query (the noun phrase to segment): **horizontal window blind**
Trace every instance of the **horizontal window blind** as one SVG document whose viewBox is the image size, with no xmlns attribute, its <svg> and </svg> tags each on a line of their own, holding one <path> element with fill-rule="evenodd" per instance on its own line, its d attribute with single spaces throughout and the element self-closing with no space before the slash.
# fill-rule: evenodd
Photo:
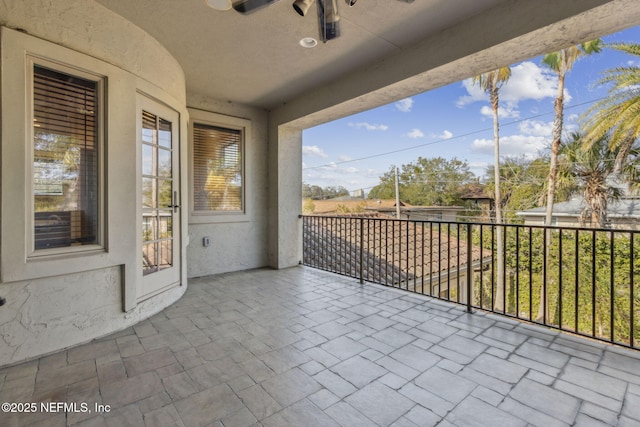
<svg viewBox="0 0 640 427">
<path fill-rule="evenodd" d="M 98 243 L 98 134 L 97 130 L 98 82 L 66 74 L 36 65 L 34 69 L 33 110 L 33 158 L 32 171 L 33 181 L 35 250 Z"/>
<path fill-rule="evenodd" d="M 195 123 L 193 131 L 194 193 L 194 207 L 196 211 L 243 211 L 242 132 L 239 130 Z"/>
</svg>

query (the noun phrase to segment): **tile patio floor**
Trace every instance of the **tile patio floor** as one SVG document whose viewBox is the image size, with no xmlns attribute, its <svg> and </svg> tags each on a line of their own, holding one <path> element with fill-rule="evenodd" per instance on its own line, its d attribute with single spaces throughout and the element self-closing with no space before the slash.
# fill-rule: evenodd
<svg viewBox="0 0 640 427">
<path fill-rule="evenodd" d="M 117 334 L 43 358 L 0 370 L 0 402 L 69 402 L 88 405 L 91 412 L 39 413 L 20 416 L 0 413 L 0 426 L 42 425 L 47 426 L 260 426 L 453 426 L 564 426 L 640 425 L 640 354 L 480 313 L 467 315 L 461 307 L 374 285 L 360 286 L 355 280 L 304 267 L 279 271 L 259 270 L 193 279 L 183 299 L 150 319 Z M 95 413 L 95 403 L 111 406 L 109 413 Z"/>
</svg>

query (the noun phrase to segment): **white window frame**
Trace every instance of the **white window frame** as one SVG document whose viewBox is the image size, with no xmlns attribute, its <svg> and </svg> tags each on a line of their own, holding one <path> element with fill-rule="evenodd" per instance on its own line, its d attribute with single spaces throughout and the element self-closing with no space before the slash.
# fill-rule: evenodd
<svg viewBox="0 0 640 427">
<path fill-rule="evenodd" d="M 249 177 L 252 171 L 250 161 L 248 143 L 251 139 L 251 120 L 240 118 L 189 108 L 190 117 L 189 126 L 189 224 L 196 224 L 239 222 L 246 222 L 250 221 L 248 206 L 250 199 Z M 195 210 L 194 201 L 194 142 L 193 131 L 195 123 L 240 131 L 241 139 L 240 145 L 242 176 L 242 211 L 207 210 Z"/>
<path fill-rule="evenodd" d="M 122 72 L 112 65 L 87 55 L 23 33 L 2 27 L 1 31 L 2 71 L 1 80 L 3 121 L 2 132 L 1 180 L 2 186 L 1 198 L 3 207 L 0 228 L 0 281 L 9 282 L 76 273 L 122 264 L 114 260 L 108 249 L 108 227 L 106 181 L 107 177 L 106 157 L 107 149 L 106 141 L 108 98 L 108 82 L 111 77 L 122 79 Z M 34 250 L 33 146 L 33 71 L 34 63 L 64 73 L 101 82 L 100 95 L 101 116 L 98 120 L 98 208 L 98 244 Z"/>
</svg>

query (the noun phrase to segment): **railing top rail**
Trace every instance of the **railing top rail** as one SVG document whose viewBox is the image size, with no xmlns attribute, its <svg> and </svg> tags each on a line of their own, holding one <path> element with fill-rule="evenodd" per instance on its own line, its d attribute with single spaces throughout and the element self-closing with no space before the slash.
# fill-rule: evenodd
<svg viewBox="0 0 640 427">
<path fill-rule="evenodd" d="M 486 227 L 495 226 L 503 228 L 521 228 L 530 229 L 583 231 L 594 232 L 620 233 L 631 234 L 640 234 L 640 230 L 616 228 L 603 228 L 585 227 L 569 226 L 547 225 L 521 224 L 514 223 L 502 224 L 497 224 L 493 222 L 459 221 L 411 219 L 400 219 L 389 217 L 385 217 L 353 214 L 353 215 L 314 215 L 302 214 L 298 218 L 321 218 L 332 219 L 355 220 L 363 219 L 377 221 L 402 222 L 410 223 L 433 224 L 463 225 L 480 226 Z"/>
</svg>

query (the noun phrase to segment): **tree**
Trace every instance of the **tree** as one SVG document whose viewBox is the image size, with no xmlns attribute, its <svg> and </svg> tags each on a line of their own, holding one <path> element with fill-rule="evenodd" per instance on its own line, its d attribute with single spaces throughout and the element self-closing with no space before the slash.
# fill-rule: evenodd
<svg viewBox="0 0 640 427">
<path fill-rule="evenodd" d="M 607 134 L 611 148 L 618 150 L 617 169 L 620 170 L 620 163 L 640 136 L 640 89 L 640 66 L 619 67 L 605 71 L 604 76 L 598 84 L 613 84 L 606 98 L 594 104 L 587 112 L 587 116 L 584 139 L 587 144 L 594 144 Z M 615 43 L 606 46 L 635 56 L 640 56 L 640 44 L 626 43 Z"/>
<path fill-rule="evenodd" d="M 636 147 L 632 147 L 627 150 L 627 154 L 621 161 L 616 161 L 619 154 L 617 150 L 612 150 L 607 134 L 595 142 L 588 145 L 584 143 L 582 135 L 578 133 L 573 133 L 569 142 L 562 147 L 561 155 L 566 158 L 571 166 L 571 170 L 576 179 L 586 205 L 581 215 L 581 221 L 590 222 L 591 226 L 601 228 L 605 225 L 607 207 L 610 201 L 618 199 L 622 194 L 620 188 L 615 185 L 615 177 L 627 181 L 635 179 L 640 162 L 639 156 L 640 150 Z M 619 167 L 621 172 L 616 172 Z"/>
<path fill-rule="evenodd" d="M 495 185 L 494 187 L 496 212 L 495 210 L 496 223 L 502 223 L 502 211 L 501 206 L 502 202 L 499 170 L 500 172 L 499 135 L 499 91 L 502 86 L 511 77 L 511 69 L 508 67 L 503 67 L 474 77 L 472 78 L 473 84 L 481 87 L 489 96 L 493 114 L 494 148 L 494 181 Z"/>
<path fill-rule="evenodd" d="M 508 67 L 501 67 L 501 68 L 473 77 L 473 84 L 480 86 L 489 96 L 493 114 L 494 148 L 494 164 L 495 222 L 502 225 L 502 203 L 500 177 L 499 130 L 499 91 L 502 86 L 511 77 L 511 69 Z M 498 225 L 496 230 L 497 248 L 497 289 L 495 302 L 495 306 L 498 310 L 503 307 L 504 299 L 504 258 L 503 231 L 502 227 Z"/>
<path fill-rule="evenodd" d="M 341 186 L 328 186 L 323 189 L 324 197 L 326 199 L 330 199 L 343 196 L 349 196 L 349 192 L 345 187 Z"/>
<path fill-rule="evenodd" d="M 321 187 L 317 185 L 310 185 L 306 183 L 302 183 L 302 198 L 309 198 L 315 200 L 321 200 L 334 198 L 342 196 L 349 196 L 349 191 L 345 187 L 341 186 L 333 186 Z"/>
<path fill-rule="evenodd" d="M 545 222 L 545 225 L 551 225 L 552 218 L 558 168 L 558 154 L 562 140 L 565 81 L 567 73 L 572 69 L 574 64 L 580 57 L 594 53 L 600 52 L 602 48 L 602 39 L 596 39 L 583 43 L 578 46 L 573 46 L 554 52 L 548 54 L 543 57 L 542 62 L 558 75 L 558 92 L 554 104 L 555 115 L 553 124 L 552 135 L 551 153 L 549 170 Z"/>
<path fill-rule="evenodd" d="M 302 210 L 304 215 L 305 214 L 313 214 L 315 211 L 315 205 L 312 200 L 313 199 L 308 198 L 304 200 Z"/>
<path fill-rule="evenodd" d="M 448 160 L 441 157 L 433 158 L 427 158 L 419 157 L 416 161 L 400 166 L 399 183 L 401 200 L 412 205 L 447 206 L 462 204 L 461 197 L 464 185 L 473 182 L 475 178 L 467 163 L 456 158 Z M 372 199 L 395 199 L 395 166 L 391 166 L 388 172 L 380 177 L 380 183 L 370 191 L 368 197 Z"/>
<path fill-rule="evenodd" d="M 501 187 L 500 192 L 502 196 L 502 208 L 504 219 L 511 221 L 517 219 L 516 212 L 543 205 L 543 196 L 545 193 L 546 171 L 548 168 L 548 158 L 542 157 L 533 160 L 529 160 L 524 157 L 507 157 L 501 160 L 500 169 L 500 183 Z M 487 191 L 494 191 L 495 180 L 494 167 L 490 166 L 487 171 L 487 174 L 490 178 L 487 184 Z"/>
</svg>

